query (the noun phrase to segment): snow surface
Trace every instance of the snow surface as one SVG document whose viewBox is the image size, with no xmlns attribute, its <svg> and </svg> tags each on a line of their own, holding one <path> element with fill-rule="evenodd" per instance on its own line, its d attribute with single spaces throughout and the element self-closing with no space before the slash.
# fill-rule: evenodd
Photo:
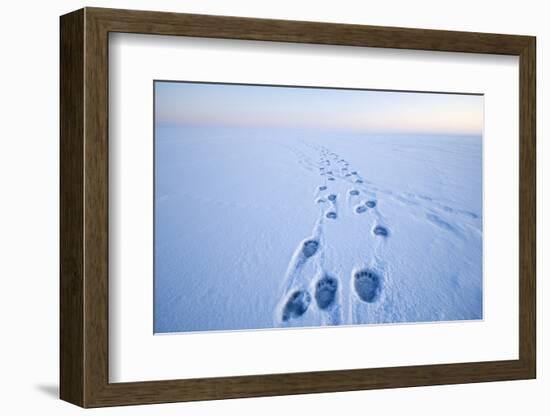
<svg viewBox="0 0 550 416">
<path fill-rule="evenodd" d="M 422 135 L 380 135 L 355 132 L 248 128 L 157 127 L 155 142 L 155 333 L 390 323 L 422 322 L 482 319 L 482 137 Z"/>
</svg>

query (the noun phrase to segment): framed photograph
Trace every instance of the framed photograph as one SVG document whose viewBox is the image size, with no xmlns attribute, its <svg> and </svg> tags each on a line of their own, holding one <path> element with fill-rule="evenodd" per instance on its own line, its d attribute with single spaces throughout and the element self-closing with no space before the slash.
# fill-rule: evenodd
<svg viewBox="0 0 550 416">
<path fill-rule="evenodd" d="M 84 8 L 61 17 L 61 213 L 60 398 L 83 407 L 92 407 L 525 379 L 536 377 L 535 37 L 92 8 Z"/>
</svg>

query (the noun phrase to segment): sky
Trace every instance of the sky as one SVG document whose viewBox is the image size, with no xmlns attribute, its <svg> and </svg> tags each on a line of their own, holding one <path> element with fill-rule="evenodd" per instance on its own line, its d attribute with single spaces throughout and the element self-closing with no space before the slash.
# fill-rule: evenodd
<svg viewBox="0 0 550 416">
<path fill-rule="evenodd" d="M 233 127 L 261 127 L 342 129 L 378 133 L 386 133 L 482 135 L 483 125 L 483 95 L 478 95 L 383 91 L 269 86 L 233 84 L 198 83 L 155 81 L 155 122 L 159 125 L 191 125 Z"/>
</svg>

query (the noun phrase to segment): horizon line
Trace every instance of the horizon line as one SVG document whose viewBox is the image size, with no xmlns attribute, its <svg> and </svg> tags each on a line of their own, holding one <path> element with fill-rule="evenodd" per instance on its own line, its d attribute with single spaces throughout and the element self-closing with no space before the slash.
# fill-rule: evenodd
<svg viewBox="0 0 550 416">
<path fill-rule="evenodd" d="M 478 132 L 462 131 L 464 132 L 439 130 L 435 131 L 425 130 L 411 130 L 389 129 L 385 130 L 379 129 L 372 129 L 356 127 L 347 127 L 337 126 L 329 127 L 325 126 L 301 125 L 288 125 L 234 124 L 212 123 L 186 123 L 176 122 L 154 121 L 154 129 L 161 128 L 213 128 L 218 129 L 222 128 L 229 129 L 274 129 L 285 130 L 336 131 L 352 133 L 379 134 L 414 135 L 436 135 L 459 136 L 483 136 L 483 130 Z"/>
</svg>

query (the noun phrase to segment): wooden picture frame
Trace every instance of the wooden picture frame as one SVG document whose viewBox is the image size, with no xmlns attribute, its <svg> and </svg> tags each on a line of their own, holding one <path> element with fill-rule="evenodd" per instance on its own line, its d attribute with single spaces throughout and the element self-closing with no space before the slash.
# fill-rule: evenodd
<svg viewBox="0 0 550 416">
<path fill-rule="evenodd" d="M 536 43 L 534 37 L 524 36 L 337 24 L 93 8 L 85 8 L 62 16 L 60 20 L 60 85 L 61 194 L 60 205 L 60 399 L 84 407 L 93 407 L 328 392 L 536 378 L 536 221 L 535 64 Z M 298 373 L 123 383 L 110 383 L 108 377 L 108 221 L 108 36 L 110 32 L 305 43 L 489 54 L 515 55 L 519 57 L 520 180 L 519 327 L 519 359 L 515 360 Z"/>
</svg>

